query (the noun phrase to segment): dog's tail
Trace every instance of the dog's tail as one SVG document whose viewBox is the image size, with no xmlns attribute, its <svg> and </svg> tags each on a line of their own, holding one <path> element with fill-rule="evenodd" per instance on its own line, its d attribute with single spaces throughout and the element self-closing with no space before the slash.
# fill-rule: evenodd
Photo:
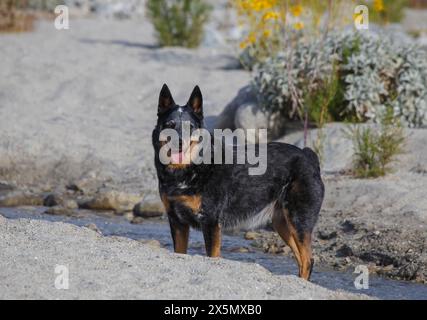
<svg viewBox="0 0 427 320">
<path fill-rule="evenodd" d="M 318 155 L 311 149 L 307 147 L 306 147 L 302 150 L 306 157 L 309 158 L 312 163 L 316 165 L 316 167 L 320 169 L 320 163 Z"/>
</svg>

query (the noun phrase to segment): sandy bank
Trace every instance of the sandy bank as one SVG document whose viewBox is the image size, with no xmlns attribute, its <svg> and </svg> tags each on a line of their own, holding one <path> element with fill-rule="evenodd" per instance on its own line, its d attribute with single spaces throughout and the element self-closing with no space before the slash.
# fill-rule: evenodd
<svg viewBox="0 0 427 320">
<path fill-rule="evenodd" d="M 0 299 L 16 298 L 21 299 L 35 298 L 62 299 L 196 299 L 352 299 L 360 296 L 339 291 L 332 291 L 307 282 L 293 276 L 275 276 L 259 265 L 218 259 L 212 259 L 199 256 L 177 255 L 165 250 L 124 238 L 104 237 L 91 230 L 64 223 L 57 223 L 29 220 L 10 220 L 0 217 Z M 55 265 L 69 266 L 69 290 L 59 290 L 55 288 Z"/>
</svg>

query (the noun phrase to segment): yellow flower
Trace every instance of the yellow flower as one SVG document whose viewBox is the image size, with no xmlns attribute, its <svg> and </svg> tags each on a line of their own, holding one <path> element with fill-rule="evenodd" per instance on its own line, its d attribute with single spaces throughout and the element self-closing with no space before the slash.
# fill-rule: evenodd
<svg viewBox="0 0 427 320">
<path fill-rule="evenodd" d="M 240 49 L 244 49 L 248 46 L 248 42 L 245 40 L 246 41 L 242 41 L 239 45 Z"/>
<path fill-rule="evenodd" d="M 291 14 L 295 17 L 299 17 L 302 14 L 303 8 L 301 5 L 295 5 L 290 8 L 290 10 Z"/>
<path fill-rule="evenodd" d="M 267 29 L 263 31 L 263 37 L 268 38 L 270 37 L 272 32 L 270 31 L 272 30 Z"/>
<path fill-rule="evenodd" d="M 385 10 L 385 8 L 383 0 L 374 0 L 374 8 L 375 10 L 380 12 Z"/>
<path fill-rule="evenodd" d="M 270 12 L 265 13 L 263 17 L 264 22 L 265 21 L 270 20 L 278 20 L 280 16 L 278 12 L 274 11 L 270 11 Z"/>
<path fill-rule="evenodd" d="M 302 22 L 298 22 L 293 25 L 293 26 L 295 30 L 300 30 L 304 28 L 304 23 Z"/>
<path fill-rule="evenodd" d="M 255 43 L 257 39 L 256 40 L 256 36 L 254 32 L 251 32 L 248 37 L 247 40 L 249 44 L 253 44 Z"/>
<path fill-rule="evenodd" d="M 270 9 L 276 5 L 277 0 L 251 0 L 253 1 L 249 1 L 251 6 L 254 11 L 261 11 L 265 10 Z"/>
</svg>

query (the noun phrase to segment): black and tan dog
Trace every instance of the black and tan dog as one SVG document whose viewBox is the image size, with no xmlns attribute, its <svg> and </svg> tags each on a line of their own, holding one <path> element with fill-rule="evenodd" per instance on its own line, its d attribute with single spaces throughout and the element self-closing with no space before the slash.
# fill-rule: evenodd
<svg viewBox="0 0 427 320">
<path fill-rule="evenodd" d="M 267 169 L 263 175 L 248 175 L 249 164 L 184 164 L 180 163 L 162 164 L 158 156 L 163 143 L 159 141 L 160 132 L 165 128 L 174 129 L 180 134 L 184 122 L 190 123 L 191 130 L 203 127 L 203 100 L 199 87 L 195 87 L 188 102 L 184 107 L 176 105 L 168 88 L 165 84 L 160 93 L 158 108 L 158 120 L 152 135 L 160 194 L 168 215 L 175 252 L 186 253 L 188 244 L 190 226 L 202 230 L 208 257 L 220 257 L 221 239 L 221 231 L 243 227 L 254 228 L 271 221 L 275 229 L 292 250 L 298 263 L 300 277 L 308 280 L 312 271 L 313 263 L 311 247 L 313 229 L 317 220 L 324 196 L 324 186 L 321 179 L 318 159 L 315 153 L 307 148 L 302 150 L 294 146 L 282 143 L 267 143 Z M 183 142 L 179 146 L 179 154 L 174 158 L 182 159 L 189 150 L 183 150 L 185 145 L 189 145 L 190 153 L 194 143 Z"/>
</svg>

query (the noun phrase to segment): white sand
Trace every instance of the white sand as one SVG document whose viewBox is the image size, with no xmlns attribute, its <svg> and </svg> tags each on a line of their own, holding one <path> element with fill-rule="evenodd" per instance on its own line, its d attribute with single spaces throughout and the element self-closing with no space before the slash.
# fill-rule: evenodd
<svg viewBox="0 0 427 320">
<path fill-rule="evenodd" d="M 104 237 L 91 230 L 74 226 L 69 224 L 30 220 L 7 220 L 0 216 L 0 299 L 359 299 L 361 296 L 340 291 L 332 291 L 310 283 L 293 276 L 276 276 L 257 264 L 242 263 L 223 259 L 213 259 L 199 256 L 179 255 L 129 239 Z M 55 269 L 56 265 L 66 266 L 69 271 L 69 290 L 58 290 L 55 286 Z"/>
</svg>

